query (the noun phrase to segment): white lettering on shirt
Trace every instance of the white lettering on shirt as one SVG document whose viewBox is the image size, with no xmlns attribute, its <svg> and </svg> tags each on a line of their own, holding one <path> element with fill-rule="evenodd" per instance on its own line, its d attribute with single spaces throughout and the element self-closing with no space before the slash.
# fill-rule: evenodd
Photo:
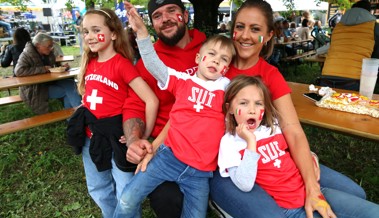
<svg viewBox="0 0 379 218">
<path fill-rule="evenodd" d="M 86 81 L 91 81 L 91 80 L 100 82 L 106 85 L 115 89 L 116 90 L 120 89 L 119 88 L 117 83 L 112 81 L 113 80 L 111 80 L 104 76 L 104 78 L 102 75 L 94 74 L 90 74 L 85 77 L 85 81 L 88 82 Z"/>
</svg>

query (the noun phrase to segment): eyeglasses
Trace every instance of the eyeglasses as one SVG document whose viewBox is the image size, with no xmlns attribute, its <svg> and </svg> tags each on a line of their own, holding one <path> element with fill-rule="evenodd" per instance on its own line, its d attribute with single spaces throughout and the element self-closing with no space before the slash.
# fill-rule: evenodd
<svg viewBox="0 0 379 218">
<path fill-rule="evenodd" d="M 52 49 L 54 48 L 54 45 L 52 44 L 48 45 L 40 45 L 51 50 Z"/>
</svg>

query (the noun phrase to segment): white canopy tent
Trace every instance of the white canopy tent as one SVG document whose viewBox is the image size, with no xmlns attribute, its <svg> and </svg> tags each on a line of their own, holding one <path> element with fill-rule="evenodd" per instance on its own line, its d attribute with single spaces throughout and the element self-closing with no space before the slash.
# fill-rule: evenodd
<svg viewBox="0 0 379 218">
<path fill-rule="evenodd" d="M 294 4 L 295 6 L 294 10 L 328 10 L 328 2 L 321 2 L 318 6 L 314 0 L 294 0 Z M 286 11 L 288 10 L 283 1 L 281 0 L 266 0 L 271 6 L 274 12 L 275 11 Z"/>
</svg>

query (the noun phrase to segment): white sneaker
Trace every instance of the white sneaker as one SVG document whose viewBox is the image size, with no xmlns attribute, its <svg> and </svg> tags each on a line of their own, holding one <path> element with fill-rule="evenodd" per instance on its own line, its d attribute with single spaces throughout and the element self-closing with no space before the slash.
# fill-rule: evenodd
<svg viewBox="0 0 379 218">
<path fill-rule="evenodd" d="M 209 207 L 221 218 L 234 218 L 228 214 L 223 210 L 222 209 L 222 208 L 217 205 L 214 201 L 210 200 L 209 201 Z"/>
</svg>

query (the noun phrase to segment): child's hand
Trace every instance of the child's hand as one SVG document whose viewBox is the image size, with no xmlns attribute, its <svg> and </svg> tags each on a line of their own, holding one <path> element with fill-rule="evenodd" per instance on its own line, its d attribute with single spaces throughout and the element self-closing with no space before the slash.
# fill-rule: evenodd
<svg viewBox="0 0 379 218">
<path fill-rule="evenodd" d="M 242 124 L 238 124 L 237 128 L 236 126 L 236 131 L 239 136 L 247 142 L 247 149 L 251 150 L 255 152 L 256 150 L 256 138 L 254 133 L 250 131 L 249 130 L 247 125 L 243 123 Z"/>
<path fill-rule="evenodd" d="M 148 164 L 153 157 L 154 157 L 154 153 L 147 153 L 144 158 L 137 166 L 135 173 L 136 175 L 139 171 L 144 172 L 145 172 Z"/>
<path fill-rule="evenodd" d="M 141 39 L 145 38 L 149 36 L 149 34 L 145 25 L 141 17 L 134 6 L 129 2 L 128 1 L 124 1 L 124 6 L 127 11 L 126 15 L 127 15 L 129 22 L 133 30 L 137 35 L 137 39 Z"/>
</svg>

